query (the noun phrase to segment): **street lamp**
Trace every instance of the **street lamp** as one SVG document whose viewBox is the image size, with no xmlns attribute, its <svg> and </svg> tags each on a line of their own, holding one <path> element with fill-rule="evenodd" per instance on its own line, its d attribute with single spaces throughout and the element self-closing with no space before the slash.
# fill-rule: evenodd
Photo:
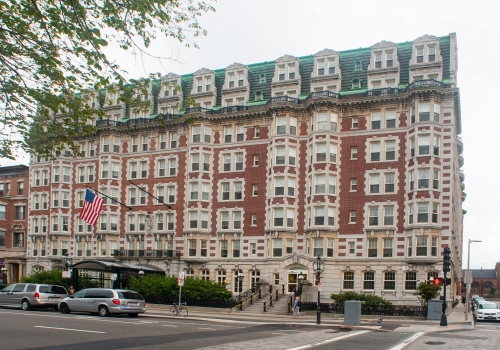
<svg viewBox="0 0 500 350">
<path fill-rule="evenodd" d="M 143 277 L 145 273 L 143 269 L 141 268 L 139 272 L 138 271 L 138 275 L 142 278 Z"/>
<path fill-rule="evenodd" d="M 237 276 L 239 284 L 238 286 L 239 294 L 239 300 L 241 300 L 242 283 L 244 277 L 243 272 L 241 269 L 239 270 L 238 271 Z"/>
<path fill-rule="evenodd" d="M 467 274 L 468 280 L 467 278 L 466 289 L 466 309 L 465 318 L 466 322 L 468 319 L 468 315 L 470 304 L 469 298 L 471 279 L 472 277 L 470 271 L 470 244 L 474 242 L 483 242 L 480 240 L 473 240 L 469 239 L 468 242 L 468 253 Z"/>
<path fill-rule="evenodd" d="M 69 278 L 68 275 L 69 267 L 72 266 L 72 257 L 69 256 L 68 253 L 64 253 L 61 259 L 61 261 L 64 267 L 65 267 L 66 275 L 66 287 L 68 287 L 68 282 Z"/>
<path fill-rule="evenodd" d="M 303 283 L 304 279 L 304 276 L 302 272 L 300 272 L 298 276 L 298 294 L 301 300 L 302 288 Z"/>
<path fill-rule="evenodd" d="M 324 270 L 324 261 L 321 260 L 320 256 L 318 256 L 316 261 L 313 264 L 313 269 L 316 274 L 316 280 L 318 288 L 317 309 L 317 324 L 321 324 L 321 314 L 320 295 L 320 291 L 321 287 L 320 282 L 320 276 L 321 274 Z"/>
<path fill-rule="evenodd" d="M 7 284 L 6 279 L 6 274 L 7 270 L 5 266 L 3 266 L 0 270 L 2 272 L 3 278 L 3 283 L 6 284 Z"/>
</svg>

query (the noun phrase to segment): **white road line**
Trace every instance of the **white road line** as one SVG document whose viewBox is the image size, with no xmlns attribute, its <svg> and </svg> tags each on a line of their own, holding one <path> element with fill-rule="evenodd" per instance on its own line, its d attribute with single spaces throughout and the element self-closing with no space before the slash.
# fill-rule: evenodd
<svg viewBox="0 0 500 350">
<path fill-rule="evenodd" d="M 162 325 L 160 326 L 171 327 L 176 327 L 178 326 L 172 325 Z"/>
<path fill-rule="evenodd" d="M 416 333 L 402 342 L 389 349 L 390 350 L 400 350 L 402 349 L 409 344 L 414 341 L 421 336 L 425 334 L 425 332 L 418 332 Z"/>
<path fill-rule="evenodd" d="M 72 331 L 81 332 L 94 333 L 105 334 L 106 332 L 99 331 L 83 330 L 78 329 L 62 328 L 57 327 L 39 326 L 33 326 L 36 328 L 50 329 L 59 330 Z"/>
<path fill-rule="evenodd" d="M 199 327 L 198 329 L 203 330 L 217 330 L 214 328 L 203 328 Z"/>
<path fill-rule="evenodd" d="M 338 337 L 325 340 L 312 343 L 297 347 L 286 349 L 289 350 L 299 350 L 311 348 L 316 346 L 325 344 L 338 341 L 347 338 L 363 334 L 369 332 L 371 332 L 367 330 L 362 330 L 364 331 L 358 331 Z"/>
<path fill-rule="evenodd" d="M 290 335 L 287 333 L 270 333 L 273 335 Z"/>
</svg>

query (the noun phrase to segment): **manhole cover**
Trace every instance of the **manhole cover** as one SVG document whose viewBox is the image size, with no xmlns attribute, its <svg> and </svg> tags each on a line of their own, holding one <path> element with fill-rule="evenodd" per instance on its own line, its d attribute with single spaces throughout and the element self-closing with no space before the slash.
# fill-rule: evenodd
<svg viewBox="0 0 500 350">
<path fill-rule="evenodd" d="M 429 342 L 425 342 L 425 344 L 430 345 L 442 345 L 446 344 L 445 342 L 435 341 L 427 341 Z"/>
</svg>

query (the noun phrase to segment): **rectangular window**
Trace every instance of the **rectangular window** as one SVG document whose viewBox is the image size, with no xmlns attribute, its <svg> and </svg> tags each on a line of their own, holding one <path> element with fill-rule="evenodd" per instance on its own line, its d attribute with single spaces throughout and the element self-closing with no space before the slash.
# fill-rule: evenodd
<svg viewBox="0 0 500 350">
<path fill-rule="evenodd" d="M 385 193 L 394 193 L 395 191 L 395 174 L 393 173 L 388 173 L 390 174 L 385 174 Z"/>
<path fill-rule="evenodd" d="M 282 239 L 273 239 L 273 257 L 281 257 L 282 255 Z"/>
<path fill-rule="evenodd" d="M 355 242 L 348 242 L 348 251 L 349 255 L 354 255 L 355 253 Z"/>
<path fill-rule="evenodd" d="M 436 225 L 439 221 L 439 205 L 437 204 L 433 204 L 432 221 L 432 223 L 436 223 Z"/>
<path fill-rule="evenodd" d="M 240 211 L 235 211 L 237 212 L 233 212 L 233 229 L 237 230 L 241 229 L 241 224 L 242 216 Z"/>
<path fill-rule="evenodd" d="M 253 166 L 258 166 L 259 162 L 259 156 L 258 154 L 254 154 L 253 157 Z"/>
<path fill-rule="evenodd" d="M 256 243 L 250 243 L 250 255 L 254 256 L 255 254 L 256 256 Z"/>
<path fill-rule="evenodd" d="M 379 178 L 379 174 L 371 174 L 369 175 L 370 179 L 370 193 L 372 194 L 379 193 L 380 191 L 379 185 L 380 181 Z"/>
<path fill-rule="evenodd" d="M 313 255 L 316 257 L 322 257 L 323 255 L 323 238 L 314 238 L 314 242 Z"/>
<path fill-rule="evenodd" d="M 240 153 L 235 153 L 235 158 L 236 160 L 235 165 L 236 171 L 240 171 L 243 170 L 243 164 L 244 158 L 243 153 L 239 152 Z"/>
<path fill-rule="evenodd" d="M 419 121 L 421 122 L 425 122 L 430 121 L 430 103 L 420 103 L 419 106 Z"/>
<path fill-rule="evenodd" d="M 430 220 L 427 219 L 429 218 L 428 215 L 429 207 L 428 203 L 419 203 L 417 209 L 418 207 L 417 218 L 417 222 L 420 223 L 426 223 Z"/>
<path fill-rule="evenodd" d="M 352 120 L 352 129 L 357 129 L 359 124 L 358 121 L 358 117 L 353 117 Z"/>
<path fill-rule="evenodd" d="M 233 248 L 233 252 L 232 257 L 235 258 L 239 258 L 240 256 L 240 241 L 238 240 L 234 240 L 236 241 L 232 241 Z"/>
<path fill-rule="evenodd" d="M 327 257 L 334 257 L 334 239 L 327 239 Z"/>
<path fill-rule="evenodd" d="M 412 271 L 405 273 L 405 290 L 415 290 L 417 285 L 417 273 Z"/>
<path fill-rule="evenodd" d="M 419 136 L 418 141 L 419 139 L 419 155 L 429 155 L 430 153 L 430 136 L 428 135 L 422 135 L 424 136 Z"/>
<path fill-rule="evenodd" d="M 371 124 L 371 128 L 374 129 L 380 129 L 381 125 L 381 113 L 379 112 L 372 112 Z"/>
<path fill-rule="evenodd" d="M 286 239 L 286 254 L 292 254 L 293 252 L 293 240 L 291 239 Z"/>
<path fill-rule="evenodd" d="M 439 156 L 440 154 L 440 137 L 435 135 L 433 139 L 434 147 L 434 154 L 435 156 Z"/>
<path fill-rule="evenodd" d="M 384 290 L 395 290 L 396 273 L 394 272 L 385 272 L 384 275 Z"/>
<path fill-rule="evenodd" d="M 326 161 L 326 143 L 318 143 L 316 146 L 316 161 L 318 162 L 322 162 Z"/>
<path fill-rule="evenodd" d="M 369 226 L 377 226 L 379 225 L 378 218 L 378 214 L 379 208 L 377 207 L 370 207 L 369 210 Z"/>
<path fill-rule="evenodd" d="M 354 272 L 344 272 L 343 275 L 343 289 L 348 290 L 354 289 Z"/>
<path fill-rule="evenodd" d="M 426 236 L 418 236 L 417 239 L 417 244 L 416 255 L 419 256 L 427 256 L 427 251 L 428 237 Z"/>
<path fill-rule="evenodd" d="M 357 189 L 357 179 L 350 179 L 350 191 L 356 191 Z"/>
<path fill-rule="evenodd" d="M 437 257 L 438 251 L 438 237 L 432 237 L 431 240 L 431 255 L 435 257 Z"/>
<path fill-rule="evenodd" d="M 255 213 L 251 215 L 251 224 L 252 226 L 256 226 L 257 224 L 257 213 L 256 215 Z"/>
<path fill-rule="evenodd" d="M 440 119 L 440 105 L 435 103 L 434 104 L 434 122 L 435 122 L 439 123 Z"/>
<path fill-rule="evenodd" d="M 439 174 L 440 174 L 439 170 L 435 169 L 434 168 L 433 175 L 433 189 L 439 190 Z"/>
<path fill-rule="evenodd" d="M 366 271 L 368 272 L 364 272 L 363 277 L 364 275 L 363 286 L 363 290 L 374 290 L 374 286 L 375 274 L 374 272 Z"/>
<path fill-rule="evenodd" d="M 391 238 L 384 239 L 383 257 L 392 257 L 393 255 L 393 239 Z"/>
<path fill-rule="evenodd" d="M 387 226 L 393 226 L 394 224 L 394 207 L 392 206 L 388 206 L 384 207 L 384 225 Z"/>
<path fill-rule="evenodd" d="M 370 144 L 371 152 L 371 161 L 380 161 L 380 143 L 378 142 L 374 142 Z"/>
<path fill-rule="evenodd" d="M 376 239 L 369 239 L 368 242 L 368 257 L 374 257 L 376 258 L 378 254 L 377 250 L 378 240 Z"/>
<path fill-rule="evenodd" d="M 226 240 L 221 240 L 220 243 L 220 257 L 223 258 L 227 258 L 228 256 L 228 241 Z"/>
<path fill-rule="evenodd" d="M 429 187 L 429 169 L 420 169 L 418 172 L 419 176 L 418 183 L 418 189 L 428 189 Z"/>
<path fill-rule="evenodd" d="M 350 212 L 349 210 L 349 223 L 356 223 L 356 212 L 355 210 L 351 210 Z"/>
<path fill-rule="evenodd" d="M 358 159 L 358 148 L 356 147 L 351 147 L 351 159 Z"/>
<path fill-rule="evenodd" d="M 244 126 L 242 125 L 237 125 L 236 128 L 236 141 L 240 142 L 244 140 Z"/>
<path fill-rule="evenodd" d="M 395 160 L 395 141 L 386 141 L 385 145 L 386 151 L 386 160 Z"/>
<path fill-rule="evenodd" d="M 435 46 L 431 46 L 433 47 L 429 47 L 429 51 L 428 60 L 430 62 L 434 62 L 436 59 L 435 50 L 436 50 Z"/>
<path fill-rule="evenodd" d="M 410 204 L 408 208 L 409 216 L 409 224 L 413 224 L 414 220 L 414 205 L 412 204 Z"/>
<path fill-rule="evenodd" d="M 410 185 L 409 187 L 410 191 L 413 191 L 414 189 L 415 176 L 415 172 L 414 171 L 410 171 L 409 176 L 409 185 Z"/>
</svg>

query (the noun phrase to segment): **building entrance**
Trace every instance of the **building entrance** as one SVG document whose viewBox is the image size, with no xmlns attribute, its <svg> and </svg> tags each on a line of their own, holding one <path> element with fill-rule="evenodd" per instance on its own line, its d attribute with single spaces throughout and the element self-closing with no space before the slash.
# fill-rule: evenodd
<svg viewBox="0 0 500 350">
<path fill-rule="evenodd" d="M 298 277 L 301 272 L 303 276 L 303 281 L 307 280 L 307 270 L 303 269 L 293 269 L 293 270 L 286 271 L 288 276 L 287 281 L 288 286 L 287 288 L 289 293 L 293 291 L 294 289 L 299 287 L 298 283 L 299 281 Z"/>
</svg>

